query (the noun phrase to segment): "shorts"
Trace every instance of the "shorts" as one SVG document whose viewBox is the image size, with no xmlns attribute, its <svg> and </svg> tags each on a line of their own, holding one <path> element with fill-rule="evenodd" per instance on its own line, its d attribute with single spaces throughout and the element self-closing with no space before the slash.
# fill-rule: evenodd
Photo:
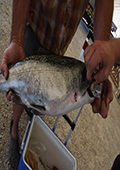
<svg viewBox="0 0 120 170">
<path fill-rule="evenodd" d="M 52 52 L 46 49 L 42 46 L 34 32 L 31 27 L 29 23 L 30 22 L 27 22 L 26 27 L 25 37 L 24 42 L 24 51 L 25 57 L 31 56 L 34 55 L 51 54 Z"/>
</svg>

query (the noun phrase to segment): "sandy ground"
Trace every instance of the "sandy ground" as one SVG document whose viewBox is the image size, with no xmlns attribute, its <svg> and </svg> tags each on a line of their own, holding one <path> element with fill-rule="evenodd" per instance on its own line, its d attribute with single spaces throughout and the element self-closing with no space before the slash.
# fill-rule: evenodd
<svg viewBox="0 0 120 170">
<path fill-rule="evenodd" d="M 104 119 L 98 114 L 93 114 L 92 110 L 90 105 L 84 106 L 76 125 L 76 127 L 71 136 L 68 142 L 67 146 L 68 148 L 76 158 L 78 170 L 110 170 L 111 167 L 115 158 L 120 152 L 120 106 L 117 101 L 115 97 L 110 106 L 108 119 Z M 7 101 L 5 94 L 0 94 L 0 170 L 5 170 L 10 169 L 8 154 L 9 142 L 9 129 L 10 121 L 12 117 L 12 104 Z M 0 62 L 1 62 L 3 51 L 8 47 L 10 39 L 11 28 L 12 8 L 12 0 L 0 0 Z M 82 45 L 84 41 L 86 36 L 84 31 L 80 26 L 77 31 L 66 53 L 66 55 L 72 56 L 78 58 L 82 49 Z M 68 132 L 70 128 L 66 121 L 61 117 L 59 121 L 55 132 L 63 142 L 64 142 Z M 24 132 L 27 123 L 30 117 L 24 112 L 21 118 L 19 125 L 19 132 L 20 142 L 21 142 Z M 56 118 L 45 116 L 42 118 L 47 122 L 50 127 L 53 127 L 54 122 Z M 78 110 L 75 111 L 68 114 L 73 121 L 76 115 Z M 113 85 L 114 92 L 116 90 Z"/>
</svg>

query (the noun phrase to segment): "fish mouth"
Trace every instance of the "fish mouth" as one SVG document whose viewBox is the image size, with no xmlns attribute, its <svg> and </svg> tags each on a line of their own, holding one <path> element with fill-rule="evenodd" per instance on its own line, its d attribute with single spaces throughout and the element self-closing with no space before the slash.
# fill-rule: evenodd
<svg viewBox="0 0 120 170">
<path fill-rule="evenodd" d="M 94 96 L 91 90 L 90 91 L 90 86 L 87 90 L 88 93 L 90 97 L 94 97 Z"/>
</svg>

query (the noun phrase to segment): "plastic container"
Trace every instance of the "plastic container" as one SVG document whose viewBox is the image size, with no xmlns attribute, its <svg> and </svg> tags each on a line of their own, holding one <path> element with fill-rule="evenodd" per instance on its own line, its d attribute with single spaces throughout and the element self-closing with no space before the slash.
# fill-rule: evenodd
<svg viewBox="0 0 120 170">
<path fill-rule="evenodd" d="M 30 142 L 33 138 L 37 143 L 43 144 L 44 146 L 46 151 L 45 152 L 45 156 L 43 151 L 42 156 L 43 158 L 44 156 L 45 164 L 52 169 L 53 165 L 54 166 L 59 170 L 77 170 L 76 160 L 75 158 L 62 142 L 60 140 L 53 132 L 49 127 L 43 120 L 41 117 L 37 116 L 33 116 L 33 118 L 32 120 L 26 136 L 25 143 L 23 149 L 23 150 L 20 161 L 18 170 L 31 170 L 30 166 L 26 163 L 25 158 L 27 151 L 28 148 L 30 144 Z"/>
</svg>

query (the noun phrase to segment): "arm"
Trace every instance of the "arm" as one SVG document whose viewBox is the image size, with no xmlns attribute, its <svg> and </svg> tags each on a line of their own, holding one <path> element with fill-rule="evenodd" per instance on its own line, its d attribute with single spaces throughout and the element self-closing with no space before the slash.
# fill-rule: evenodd
<svg viewBox="0 0 120 170">
<path fill-rule="evenodd" d="M 95 0 L 94 11 L 94 36 L 95 40 L 109 40 L 110 36 L 111 25 L 112 21 L 113 9 L 114 4 L 114 0 Z"/>
<path fill-rule="evenodd" d="M 97 40 L 95 43 L 88 46 L 84 53 L 85 61 L 87 68 L 87 78 L 90 79 L 95 71 L 98 70 L 94 76 L 94 77 L 96 80 L 95 85 L 101 82 L 106 80 L 107 79 L 112 67 L 113 67 L 114 63 L 117 62 L 119 63 L 120 50 L 120 39 L 116 39 L 114 38 L 108 41 L 101 41 Z M 93 55 L 90 55 L 91 54 Z"/>
<path fill-rule="evenodd" d="M 87 69 L 87 77 L 89 81 L 92 77 L 92 75 L 96 69 L 100 69 L 100 65 L 98 65 L 98 60 L 100 60 L 107 55 L 109 55 L 109 47 L 105 44 L 107 43 L 102 44 L 104 39 L 104 41 L 108 41 L 110 37 L 110 33 L 112 20 L 113 8 L 113 0 L 97 0 L 95 1 L 94 18 L 94 36 L 95 42 L 88 47 L 86 49 L 84 55 L 86 65 Z M 100 82 L 100 79 L 99 81 L 97 75 L 96 78 L 96 84 Z M 98 41 L 101 40 L 103 41 Z M 105 52 L 107 53 L 104 53 Z"/>
<path fill-rule="evenodd" d="M 13 12 L 12 25 L 12 29 L 10 45 L 9 46 L 5 51 L 3 55 L 1 66 L 1 70 L 3 73 L 6 79 L 7 79 L 8 75 L 8 65 L 11 63 L 17 63 L 15 62 L 19 61 L 24 58 L 24 53 L 23 49 L 24 45 L 24 39 L 26 24 L 28 12 L 29 8 L 30 0 L 14 0 L 13 5 Z"/>
<path fill-rule="evenodd" d="M 95 69 L 99 69 L 99 66 L 94 64 L 96 64 L 98 62 L 96 61 L 101 59 L 101 55 L 103 58 L 103 49 L 104 51 L 106 46 L 107 47 L 106 45 L 105 48 L 102 44 L 101 46 L 102 41 L 108 41 L 110 37 L 110 34 L 112 19 L 114 1 L 112 0 L 97 0 L 95 1 L 94 10 L 94 36 L 95 42 L 86 49 L 84 54 L 86 66 L 87 68 L 87 76 L 88 80 L 91 79 L 92 75 L 95 70 Z M 96 84 L 100 82 L 100 81 L 96 79 L 97 80 Z M 98 40 L 102 40 L 100 44 L 98 41 Z"/>
<path fill-rule="evenodd" d="M 96 69 L 99 70 L 100 70 L 103 64 L 103 60 L 107 53 L 108 58 L 110 57 L 109 55 L 110 51 L 108 49 L 110 48 L 106 45 L 108 44 L 103 44 L 107 46 L 104 46 L 100 45 L 104 42 L 109 40 L 110 36 L 111 25 L 112 21 L 113 7 L 113 0 L 96 0 L 95 3 L 94 22 L 94 37 L 95 41 L 93 44 L 86 48 L 84 55 L 87 69 L 87 76 L 88 80 L 91 79 L 93 74 Z M 109 108 L 109 103 L 112 101 L 113 97 L 112 87 L 110 81 L 108 80 L 107 79 L 104 83 L 104 85 L 101 98 L 100 99 L 96 99 L 92 104 L 93 112 L 99 112 L 104 118 L 107 117 L 108 112 Z M 95 77 L 96 81 L 93 85 L 93 86 L 99 83 L 99 79 L 97 74 L 94 74 L 94 79 Z M 112 63 L 114 63 L 114 59 L 113 59 L 109 68 L 112 67 Z M 100 76 L 104 78 L 105 72 L 104 74 L 100 74 Z M 98 61 L 101 60 L 101 63 L 98 64 Z M 106 53 L 103 52 L 107 51 L 106 52 Z M 99 73 L 101 72 L 99 71 L 98 71 Z"/>
<path fill-rule="evenodd" d="M 13 3 L 13 13 L 12 26 L 11 41 L 16 43 L 22 47 L 23 49 L 24 43 L 24 38 L 26 25 L 28 12 L 30 3 L 30 0 L 14 0 Z"/>
<path fill-rule="evenodd" d="M 113 51 L 113 53 L 114 55 L 110 57 L 114 57 L 114 61 L 119 64 L 120 64 L 120 38 L 112 38 L 114 39 L 110 40 L 111 46 L 110 46 Z"/>
</svg>

